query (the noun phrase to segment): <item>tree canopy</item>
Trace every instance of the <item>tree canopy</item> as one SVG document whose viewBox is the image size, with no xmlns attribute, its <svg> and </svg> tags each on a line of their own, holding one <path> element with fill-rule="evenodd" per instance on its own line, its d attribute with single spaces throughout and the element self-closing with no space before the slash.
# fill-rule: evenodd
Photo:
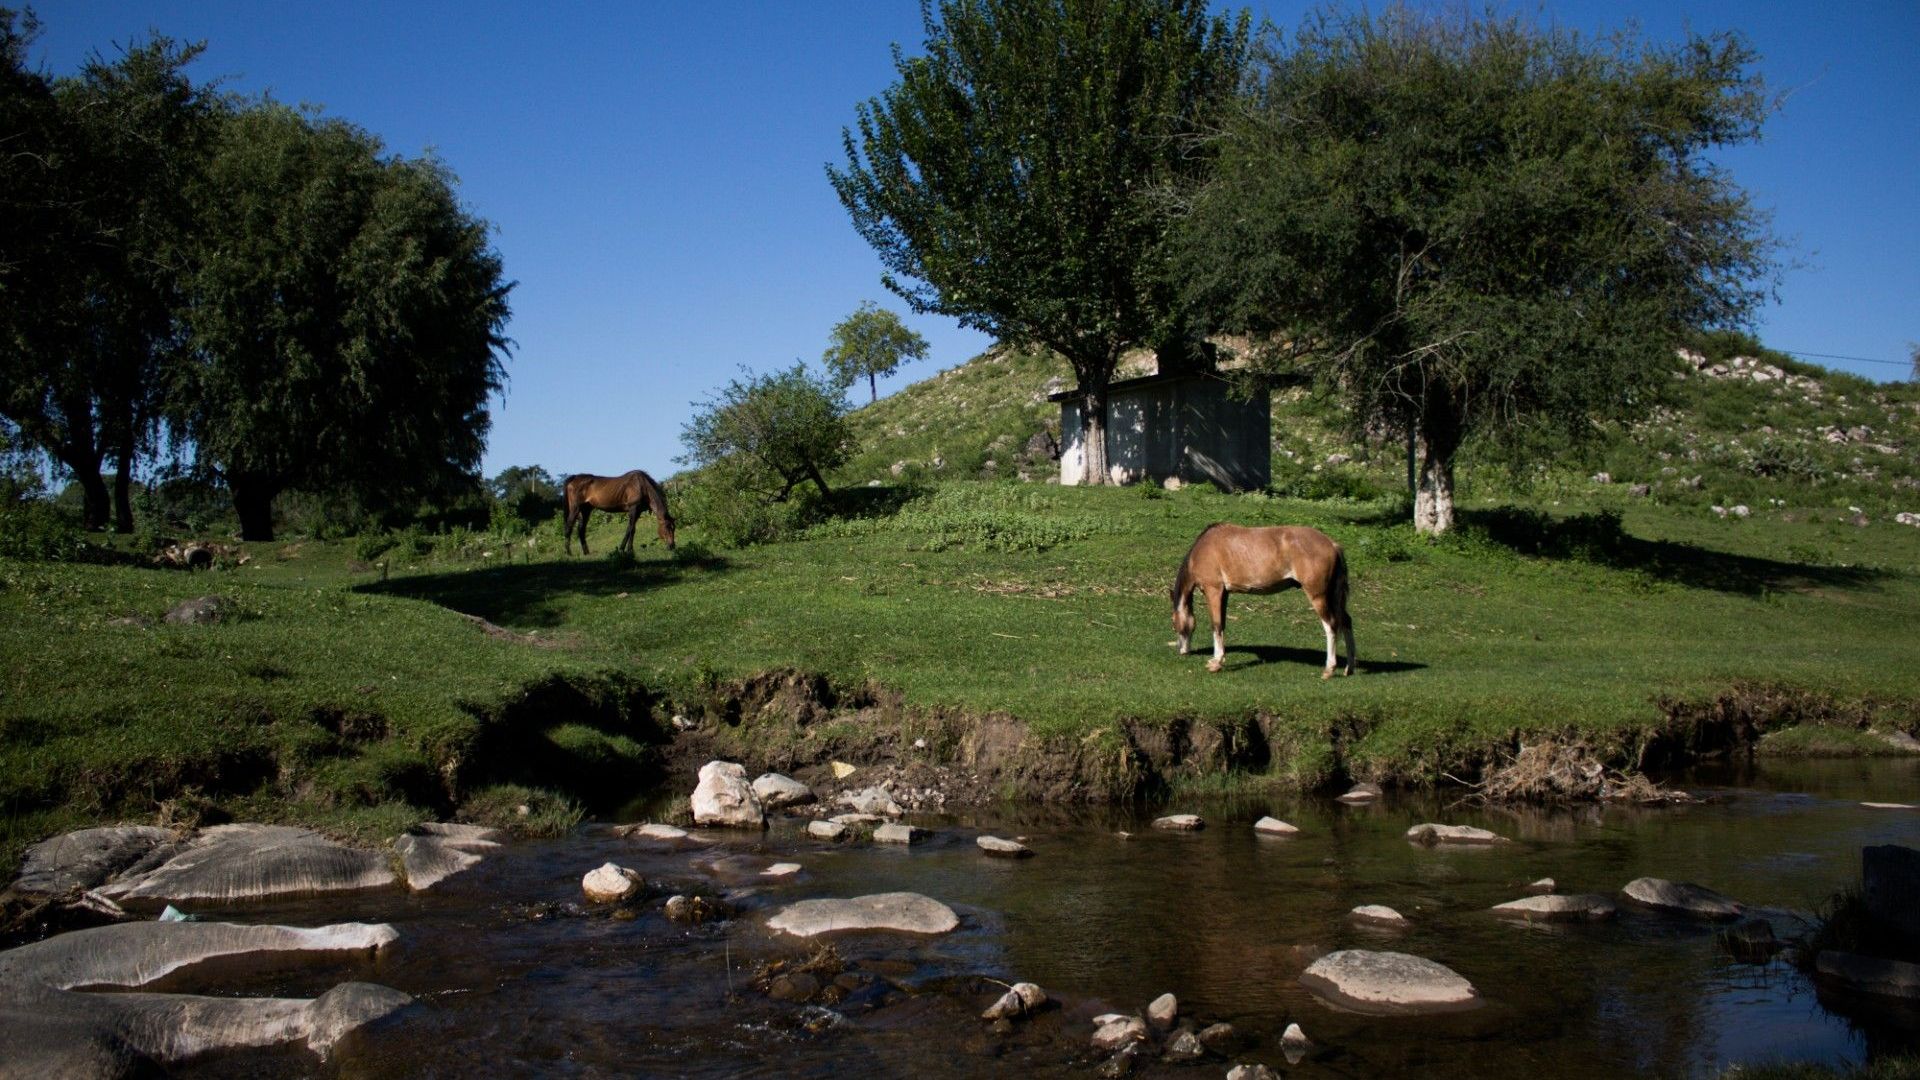
<svg viewBox="0 0 1920 1080">
<path fill-rule="evenodd" d="M 849 387 L 862 376 L 869 381 L 870 401 L 877 401 L 877 376 L 893 374 L 904 361 L 925 359 L 929 346 L 924 338 L 904 325 L 897 315 L 870 302 L 863 302 L 855 312 L 834 326 L 830 334 L 829 345 L 822 358 L 838 385 Z"/>
<path fill-rule="evenodd" d="M 1516 447 L 1543 429 L 1578 437 L 1598 418 L 1643 412 L 1671 379 L 1673 350 L 1689 331 L 1742 324 L 1764 297 L 1774 266 L 1768 221 L 1707 152 L 1756 138 L 1768 106 L 1749 46 L 1735 35 L 1695 38 L 1668 49 L 1625 34 L 1596 41 L 1510 19 L 1440 19 L 1394 7 L 1382 13 L 1312 17 L 1285 49 L 1276 38 L 1262 44 L 1252 94 L 1217 141 L 1216 171 L 1191 199 L 1174 263 L 1193 311 L 1211 329 L 1251 335 L 1261 370 L 1308 372 L 1347 402 L 1354 423 L 1415 432 L 1422 451 L 1415 524 L 1433 533 L 1452 525 L 1453 456 L 1469 435 Z"/>
<path fill-rule="evenodd" d="M 1090 482 L 1104 482 L 1105 388 L 1126 349 L 1155 343 L 1177 331 L 1172 290 L 1160 259 L 1167 219 L 1157 186 L 1201 171 L 1205 157 L 1190 139 L 1235 90 L 1245 50 L 1247 19 L 1210 18 L 1205 0 L 943 0 L 925 10 L 925 56 L 894 55 L 899 82 L 857 108 L 857 129 L 844 132 L 845 166 L 827 170 L 840 200 L 887 270 L 882 282 L 919 312 L 943 313 L 1010 343 L 1046 345 L 1069 360 L 1085 398 Z"/>
<path fill-rule="evenodd" d="M 374 506 L 434 490 L 476 470 L 489 424 L 486 399 L 502 384 L 508 290 L 499 256 L 488 246 L 487 225 L 458 204 L 450 174 L 438 160 L 387 157 L 377 139 L 345 121 L 322 119 L 270 102 L 232 113 L 207 164 L 202 216 L 194 232 L 188 321 L 194 362 L 184 373 L 174 418 L 191 441 L 200 467 L 228 483 L 247 538 L 270 538 L 272 498 L 292 487 L 345 491 Z"/>
<path fill-rule="evenodd" d="M 675 460 L 698 467 L 724 470 L 728 484 L 778 501 L 786 499 L 800 483 L 811 480 L 823 497 L 832 495 L 824 474 L 845 461 L 854 443 L 842 389 L 812 375 L 798 362 L 790 370 L 732 380 L 683 427 L 682 441 L 689 452 Z"/>
</svg>

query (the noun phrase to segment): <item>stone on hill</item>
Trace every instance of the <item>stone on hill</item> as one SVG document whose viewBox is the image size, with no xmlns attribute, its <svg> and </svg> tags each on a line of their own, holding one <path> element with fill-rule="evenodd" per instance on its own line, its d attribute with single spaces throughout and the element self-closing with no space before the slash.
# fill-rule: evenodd
<svg viewBox="0 0 1920 1080">
<path fill-rule="evenodd" d="M 1511 842 L 1508 839 L 1490 831 L 1476 827 L 1426 823 L 1414 826 L 1407 831 L 1406 838 L 1410 842 L 1430 846 L 1442 844 L 1487 845 Z"/>
<path fill-rule="evenodd" d="M 1494 906 L 1491 910 L 1497 914 L 1533 921 L 1590 921 L 1611 918 L 1616 914 L 1616 906 L 1609 898 L 1596 894 L 1545 894 L 1531 896 Z"/>
<path fill-rule="evenodd" d="M 120 900 L 197 900 L 226 901 L 329 893 L 394 885 L 398 881 L 384 853 L 348 847 L 306 829 L 258 824 L 233 824 L 210 827 L 149 870 L 128 873 L 99 890 L 105 895 Z"/>
<path fill-rule="evenodd" d="M 64 895 L 76 890 L 92 889 L 150 857 L 163 857 L 182 841 L 174 830 L 148 826 L 114 826 L 77 830 L 39 842 L 26 850 L 14 888 L 23 895 L 39 897 Z"/>
<path fill-rule="evenodd" d="M 948 906 L 923 895 L 907 892 L 894 892 L 843 899 L 819 899 L 803 901 L 783 908 L 768 921 L 768 928 L 805 938 L 838 931 L 888 931 L 919 934 L 941 934 L 955 929 L 959 923 L 958 915 Z"/>
<path fill-rule="evenodd" d="M 186 625 L 208 625 L 221 622 L 231 615 L 235 605 L 229 598 L 214 595 L 180 601 L 163 616 L 166 623 Z"/>
<path fill-rule="evenodd" d="M 1734 919 L 1742 913 L 1742 905 L 1708 888 L 1689 883 L 1679 883 L 1651 877 L 1642 877 L 1631 882 L 1622 890 L 1628 898 L 1645 906 L 1701 918 L 1714 919 Z"/>
<path fill-rule="evenodd" d="M 812 802 L 816 799 L 813 791 L 806 785 L 790 777 L 777 773 L 765 773 L 752 782 L 752 790 L 767 810 L 776 810 L 787 806 Z"/>
<path fill-rule="evenodd" d="M 839 804 L 847 807 L 856 813 L 887 818 L 897 818 L 905 812 L 885 789 L 875 786 L 856 791 L 843 793 L 837 800 Z"/>
<path fill-rule="evenodd" d="M 1343 949 L 1316 960 L 1299 979 L 1302 984 L 1329 1003 L 1356 1012 L 1379 1015 L 1453 1012 L 1479 1007 L 1482 1001 L 1471 983 L 1451 969 L 1427 959 L 1401 953 Z"/>
<path fill-rule="evenodd" d="M 1291 824 L 1269 816 L 1264 816 L 1253 825 L 1255 831 L 1265 835 L 1284 836 L 1290 836 L 1297 835 L 1300 830 Z"/>
<path fill-rule="evenodd" d="M 691 807 L 696 825 L 761 829 L 765 826 L 764 809 L 745 777 L 744 767 L 734 762 L 711 761 L 700 768 L 698 785 L 691 797 Z"/>
</svg>

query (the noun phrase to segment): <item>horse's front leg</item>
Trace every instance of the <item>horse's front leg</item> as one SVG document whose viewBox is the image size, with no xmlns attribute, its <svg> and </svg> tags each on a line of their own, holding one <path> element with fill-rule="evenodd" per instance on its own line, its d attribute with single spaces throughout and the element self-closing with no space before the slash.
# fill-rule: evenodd
<svg viewBox="0 0 1920 1080">
<path fill-rule="evenodd" d="M 1213 642 L 1213 655 L 1207 666 L 1209 672 L 1217 672 L 1222 670 L 1225 650 L 1224 638 L 1227 615 L 1228 591 L 1223 587 L 1216 589 L 1206 589 L 1209 608 Z"/>
<path fill-rule="evenodd" d="M 591 511 L 590 507 L 583 506 L 579 514 L 578 523 L 579 537 L 582 554 L 586 555 L 590 554 L 587 543 L 588 523 Z"/>
<path fill-rule="evenodd" d="M 637 521 L 641 511 L 641 507 L 637 505 L 629 510 L 629 519 L 625 534 L 620 547 L 630 554 L 633 549 Z"/>
</svg>

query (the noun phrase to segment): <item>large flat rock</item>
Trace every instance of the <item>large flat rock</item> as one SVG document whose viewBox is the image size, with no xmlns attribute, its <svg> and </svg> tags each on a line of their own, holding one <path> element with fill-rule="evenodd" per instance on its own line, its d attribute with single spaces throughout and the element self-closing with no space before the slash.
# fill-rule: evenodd
<svg viewBox="0 0 1920 1080">
<path fill-rule="evenodd" d="M 1491 910 L 1498 915 L 1530 921 L 1561 922 L 1596 921 L 1614 917 L 1617 909 L 1612 900 L 1599 894 L 1546 894 L 1531 896 L 1494 906 Z"/>
<path fill-rule="evenodd" d="M 1832 950 L 1823 950 L 1817 954 L 1815 965 L 1817 973 L 1826 979 L 1839 983 L 1853 991 L 1920 1002 L 1920 964 L 1845 953 Z"/>
<path fill-rule="evenodd" d="M 206 922 L 154 922 L 121 923 L 70 932 L 0 953 L 0 995 L 20 986 L 39 985 L 61 990 L 91 987 L 138 988 L 191 965 L 222 957 L 242 955 L 305 955 L 374 952 L 398 939 L 398 932 L 388 924 L 346 923 L 310 928 Z"/>
<path fill-rule="evenodd" d="M 1402 1015 L 1463 1011 L 1479 1007 L 1483 1002 L 1470 982 L 1442 964 L 1403 953 L 1343 949 L 1316 960 L 1301 976 L 1300 983 L 1329 1005 L 1349 1011 L 1380 1015 Z"/>
<path fill-rule="evenodd" d="M 398 881 L 384 853 L 348 847 L 304 828 L 236 823 L 208 828 L 159 865 L 140 873 L 129 873 L 99 891 L 115 899 L 192 900 L 226 901 L 317 894 L 390 886 Z"/>
<path fill-rule="evenodd" d="M 1445 845 L 1491 845 L 1509 842 L 1507 838 L 1487 830 L 1476 827 L 1433 823 L 1424 823 L 1411 827 L 1405 835 L 1409 842 L 1428 846 Z"/>
<path fill-rule="evenodd" d="M 183 841 L 181 835 L 172 830 L 149 826 L 113 826 L 78 830 L 45 840 L 26 849 L 15 888 L 24 895 L 39 897 L 63 895 L 76 890 L 97 888 L 116 875 L 158 855 L 164 857 Z"/>
<path fill-rule="evenodd" d="M 802 901 L 782 909 L 770 919 L 768 925 L 771 929 L 803 937 L 842 931 L 887 931 L 921 934 L 941 934 L 955 929 L 959 922 L 957 914 L 947 905 L 920 894 L 908 892 L 895 892 L 842 899 L 819 899 Z"/>
<path fill-rule="evenodd" d="M 1692 917 L 1717 920 L 1731 920 L 1739 917 L 1743 909 L 1739 903 L 1708 888 L 1690 883 L 1679 883 L 1651 877 L 1634 879 L 1622 891 L 1629 899 L 1646 906 Z"/>
<path fill-rule="evenodd" d="M 470 825 L 439 823 L 426 823 L 418 826 L 395 841 L 395 851 L 400 857 L 407 884 L 413 891 L 422 891 L 474 866 L 499 847 L 506 836 L 498 830 Z"/>
<path fill-rule="evenodd" d="M 11 991 L 0 1005 L 0 1077 L 121 1077 L 161 1075 L 160 1068 L 181 1064 L 216 1051 L 302 1044 L 324 1059 L 342 1036 L 411 1004 L 412 998 L 397 990 L 366 983 L 343 983 L 315 999 L 234 998 L 142 993 L 93 994 L 33 987 Z"/>
</svg>

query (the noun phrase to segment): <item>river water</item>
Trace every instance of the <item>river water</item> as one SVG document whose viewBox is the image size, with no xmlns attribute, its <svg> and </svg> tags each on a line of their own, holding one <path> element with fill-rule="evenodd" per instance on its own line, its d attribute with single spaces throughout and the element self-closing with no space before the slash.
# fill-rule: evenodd
<svg viewBox="0 0 1920 1080">
<path fill-rule="evenodd" d="M 765 837 L 699 833 L 701 844 L 678 852 L 647 847 L 591 826 L 564 840 L 518 843 L 422 896 L 381 893 L 199 913 L 251 921 L 390 920 L 404 937 L 386 956 L 281 973 L 221 972 L 218 993 L 312 995 L 348 977 L 380 982 L 416 995 L 420 1005 L 346 1043 L 328 1067 L 297 1051 L 202 1062 L 194 1075 L 902 1076 L 1093 1076 L 1103 1058 L 1089 1047 L 1094 1014 L 1138 1011 L 1163 991 L 1177 994 L 1184 1018 L 1235 1025 L 1246 1047 L 1196 1071 L 1146 1060 L 1134 1075 L 1219 1075 L 1231 1062 L 1265 1062 L 1292 1077 L 1515 1077 L 1714 1076 L 1729 1065 L 1781 1059 L 1856 1062 L 1873 1053 L 1920 1048 L 1920 1014 L 1821 993 L 1783 959 L 1743 963 L 1721 945 L 1714 926 L 1622 906 L 1618 919 L 1588 926 L 1516 925 L 1486 912 L 1546 876 L 1563 891 L 1613 894 L 1642 874 L 1700 883 L 1743 901 L 1786 939 L 1834 889 L 1857 880 L 1862 845 L 1920 842 L 1920 812 L 1865 809 L 1860 801 L 1917 801 L 1920 761 L 1818 761 L 1676 778 L 1713 801 L 1693 807 L 1513 813 L 1456 805 L 1432 796 L 1394 796 L 1358 809 L 1313 797 L 1155 808 L 1204 814 L 1209 826 L 1196 834 L 1153 831 L 1149 812 L 1006 810 L 916 821 L 937 833 L 913 848 L 818 843 L 804 835 L 805 818 L 779 820 Z M 937 939 L 859 934 L 833 942 L 849 993 L 831 1006 L 773 1000 L 752 984 L 756 969 L 807 958 L 813 947 L 769 935 L 765 917 L 794 900 L 900 890 L 924 893 L 957 909 L 961 928 Z M 1366 1017 L 1327 1008 L 1296 982 L 1318 949 L 1387 948 L 1438 960 L 1470 979 L 1487 1003 L 1474 1012 L 1428 1017 Z M 579 905 L 581 875 L 608 860 L 640 870 L 656 897 L 616 916 Z M 994 980 L 1038 982 L 1060 1004 L 997 1035 L 977 1016 L 1003 989 Z M 1422 820 L 1483 826 L 1515 840 L 1495 848 L 1420 848 L 1401 835 Z M 658 896 L 694 888 L 723 895 L 739 909 L 733 920 L 692 927 L 666 920 Z M 1413 929 L 1393 934 L 1351 925 L 1346 912 L 1360 904 L 1387 904 L 1410 918 Z M 1024 837 L 1036 856 L 1016 863 L 984 857 L 973 841 L 981 832 Z M 1317 1046 L 1304 1060 L 1288 1065 L 1278 1035 L 1297 1021 Z M 1297 838 L 1257 836 L 1250 822 L 1269 813 L 1300 827 Z M 799 876 L 767 885 L 757 871 L 780 859 L 802 864 Z M 155 988 L 209 992 L 204 971 Z"/>
</svg>

